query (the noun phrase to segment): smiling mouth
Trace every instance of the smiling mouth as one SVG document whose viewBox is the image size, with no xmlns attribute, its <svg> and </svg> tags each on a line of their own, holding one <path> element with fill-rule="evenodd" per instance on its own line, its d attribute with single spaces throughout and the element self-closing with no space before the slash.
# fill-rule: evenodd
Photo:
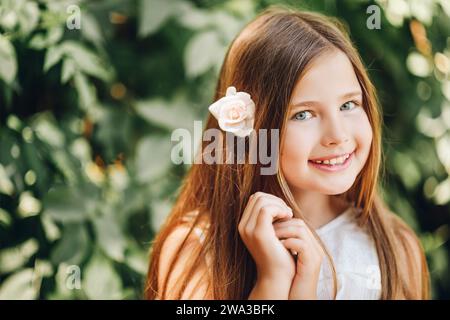
<svg viewBox="0 0 450 320">
<path fill-rule="evenodd" d="M 355 152 L 355 150 L 350 153 L 342 155 L 338 157 L 332 159 L 322 160 L 308 160 L 308 163 L 317 168 L 320 169 L 327 171 L 337 171 L 342 170 L 348 167 L 350 164 L 354 156 Z"/>
</svg>

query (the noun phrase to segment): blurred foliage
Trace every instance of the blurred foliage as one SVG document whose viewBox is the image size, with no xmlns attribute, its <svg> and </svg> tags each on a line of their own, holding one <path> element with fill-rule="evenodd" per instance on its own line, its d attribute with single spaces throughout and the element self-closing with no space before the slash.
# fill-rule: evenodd
<svg viewBox="0 0 450 320">
<path fill-rule="evenodd" d="M 215 1 L 211 0 L 147 0 L 135 1 L 101 0 L 96 1 L 0 0 L 0 298 L 55 299 L 126 299 L 141 298 L 151 240 L 169 210 L 187 166 L 174 166 L 170 161 L 170 132 L 179 127 L 192 128 L 193 120 L 206 118 L 206 106 L 210 104 L 218 72 L 227 47 L 238 31 L 262 9 L 280 1 L 258 0 Z M 347 26 L 375 82 L 385 114 L 386 181 L 383 192 L 392 209 L 404 218 L 419 234 L 425 248 L 431 271 L 434 298 L 450 298 L 449 234 L 450 172 L 450 2 L 446 0 L 385 0 L 375 2 L 381 9 L 381 30 L 366 29 L 367 8 L 373 1 L 288 1 L 282 2 L 339 17 Z M 69 21 L 76 22 L 79 13 L 81 29 L 71 29 Z"/>
</svg>

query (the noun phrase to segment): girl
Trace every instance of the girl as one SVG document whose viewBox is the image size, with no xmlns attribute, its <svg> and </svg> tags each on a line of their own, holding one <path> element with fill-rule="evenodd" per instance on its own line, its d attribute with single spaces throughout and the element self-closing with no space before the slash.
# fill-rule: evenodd
<svg viewBox="0 0 450 320">
<path fill-rule="evenodd" d="M 225 93 L 250 97 L 255 107 L 254 114 L 249 103 L 247 118 L 255 131 L 262 129 L 279 129 L 280 139 L 276 175 L 260 175 L 261 163 L 195 164 L 189 170 L 174 208 L 153 243 L 145 293 L 148 299 L 428 299 L 428 271 L 422 247 L 413 231 L 385 206 L 377 190 L 382 155 L 381 144 L 381 116 L 375 92 L 359 56 L 341 25 L 336 21 L 319 14 L 272 7 L 263 12 L 243 29 L 230 46 L 221 70 L 214 99 L 220 102 Z M 215 104 L 205 129 L 218 128 L 228 130 Z M 236 139 L 245 139 L 247 158 L 249 138 L 235 130 Z M 239 119 L 239 108 L 233 111 L 232 119 Z M 223 142 L 222 154 L 230 154 Z M 208 143 L 203 141 L 202 150 Z"/>
</svg>

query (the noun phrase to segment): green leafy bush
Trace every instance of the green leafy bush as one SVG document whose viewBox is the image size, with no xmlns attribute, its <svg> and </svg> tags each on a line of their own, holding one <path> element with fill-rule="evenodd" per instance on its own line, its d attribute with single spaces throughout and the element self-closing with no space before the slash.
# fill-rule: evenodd
<svg viewBox="0 0 450 320">
<path fill-rule="evenodd" d="M 1 0 L 0 8 L 0 298 L 55 299 L 141 299 L 151 240 L 170 208 L 187 166 L 176 166 L 170 162 L 170 132 L 179 127 L 191 128 L 195 119 L 204 119 L 215 85 L 216 78 L 227 47 L 238 31 L 262 9 L 278 1 L 248 0 L 219 1 L 155 0 L 127 1 L 104 0 L 100 1 Z M 450 7 L 447 1 L 376 1 L 382 9 L 381 29 L 368 30 L 366 26 L 368 1 L 301 1 L 301 7 L 340 17 L 348 28 L 378 88 L 385 115 L 386 180 L 384 187 L 385 196 L 393 210 L 403 217 L 420 235 L 429 261 L 435 298 L 449 298 L 449 271 L 450 135 Z M 71 28 L 80 17 L 81 29 Z M 298 1 L 283 2 L 297 5 Z"/>
</svg>

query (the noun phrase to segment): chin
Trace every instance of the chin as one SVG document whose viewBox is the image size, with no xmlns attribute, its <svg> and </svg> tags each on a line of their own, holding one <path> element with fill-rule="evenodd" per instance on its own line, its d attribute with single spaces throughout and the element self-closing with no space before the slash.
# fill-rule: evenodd
<svg viewBox="0 0 450 320">
<path fill-rule="evenodd" d="M 328 195 L 340 195 L 346 192 L 349 188 L 348 189 L 342 190 L 331 191 L 323 192 L 323 194 Z"/>
<path fill-rule="evenodd" d="M 342 186 L 336 186 L 332 187 L 328 186 L 324 188 L 319 188 L 322 189 L 320 192 L 327 195 L 337 195 L 342 194 L 346 192 L 352 187 L 353 183 L 353 182 Z"/>
</svg>

